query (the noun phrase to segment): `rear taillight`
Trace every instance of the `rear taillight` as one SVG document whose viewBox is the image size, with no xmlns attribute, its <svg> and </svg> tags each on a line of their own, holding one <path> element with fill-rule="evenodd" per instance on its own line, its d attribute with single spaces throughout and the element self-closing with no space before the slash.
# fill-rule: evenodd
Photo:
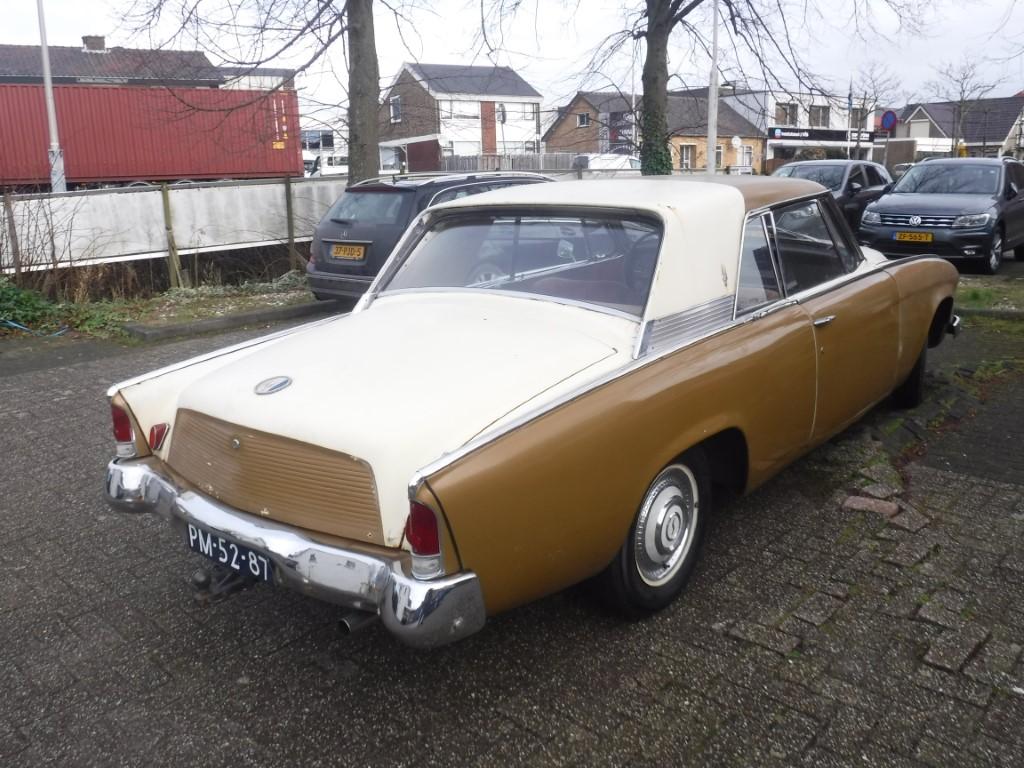
<svg viewBox="0 0 1024 768">
<path fill-rule="evenodd" d="M 131 458 L 137 456 L 134 431 L 130 417 L 127 411 L 121 406 L 111 403 L 111 412 L 113 427 L 113 433 L 116 444 L 116 455 L 121 458 Z"/>
<path fill-rule="evenodd" d="M 410 511 L 406 526 L 406 536 L 412 551 L 412 573 L 416 578 L 427 579 L 439 575 L 443 572 L 437 517 L 432 509 L 413 500 L 410 504 Z"/>
</svg>

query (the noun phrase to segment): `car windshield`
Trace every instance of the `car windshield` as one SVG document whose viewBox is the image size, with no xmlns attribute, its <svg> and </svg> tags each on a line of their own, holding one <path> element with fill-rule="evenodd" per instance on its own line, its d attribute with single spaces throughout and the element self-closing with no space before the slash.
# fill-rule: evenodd
<svg viewBox="0 0 1024 768">
<path fill-rule="evenodd" d="M 1000 168 L 996 165 L 978 164 L 922 163 L 909 168 L 891 190 L 896 193 L 941 194 L 966 194 L 993 195 L 997 194 Z"/>
<path fill-rule="evenodd" d="M 841 188 L 845 167 L 841 165 L 807 164 L 809 165 L 794 165 L 786 166 L 778 170 L 775 175 L 810 180 L 818 183 L 833 191 L 837 191 Z"/>
<path fill-rule="evenodd" d="M 396 224 L 401 222 L 405 205 L 412 196 L 411 191 L 389 191 L 349 190 L 342 194 L 329 210 L 325 218 L 346 223 L 389 224 Z"/>
<path fill-rule="evenodd" d="M 541 215 L 503 211 L 462 213 L 439 218 L 427 229 L 382 286 L 381 292 L 443 288 L 526 293 L 601 306 L 634 315 L 641 316 L 650 288 L 662 236 L 661 224 L 652 219 L 635 216 L 594 215 Z"/>
</svg>

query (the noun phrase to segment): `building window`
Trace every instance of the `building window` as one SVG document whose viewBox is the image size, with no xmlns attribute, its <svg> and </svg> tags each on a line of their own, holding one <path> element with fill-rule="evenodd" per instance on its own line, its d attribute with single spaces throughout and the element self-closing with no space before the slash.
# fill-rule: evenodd
<svg viewBox="0 0 1024 768">
<path fill-rule="evenodd" d="M 693 169 L 693 162 L 696 146 L 691 144 L 681 144 L 679 147 L 679 165 L 680 169 Z"/>
<path fill-rule="evenodd" d="M 824 105 L 813 105 L 809 107 L 809 123 L 810 127 L 825 128 L 829 127 L 829 107 Z"/>
<path fill-rule="evenodd" d="M 778 103 L 776 107 L 776 124 L 784 126 L 793 126 L 797 125 L 797 120 L 798 114 L 797 105 L 793 103 Z"/>
<path fill-rule="evenodd" d="M 535 103 L 524 103 L 521 105 L 522 109 L 522 115 L 523 119 L 530 120 L 536 119 L 539 113 L 539 105 Z"/>
<path fill-rule="evenodd" d="M 591 124 L 591 117 L 589 113 L 579 113 L 576 115 L 577 121 L 577 128 L 589 127 Z"/>
<path fill-rule="evenodd" d="M 741 148 L 741 166 L 750 167 L 753 165 L 753 147 L 750 145 L 743 145 Z"/>
<path fill-rule="evenodd" d="M 722 168 L 724 159 L 724 145 L 717 145 L 715 151 L 715 168 Z"/>
<path fill-rule="evenodd" d="M 390 117 L 390 122 L 393 124 L 401 122 L 401 96 L 394 96 L 389 99 Z"/>
<path fill-rule="evenodd" d="M 480 142 L 468 141 L 453 141 L 452 144 L 453 155 L 465 156 L 480 155 Z"/>
<path fill-rule="evenodd" d="M 334 136 L 332 131 L 328 130 L 303 130 L 301 133 L 301 141 L 302 149 L 312 151 L 318 151 L 322 149 L 334 149 Z"/>
<path fill-rule="evenodd" d="M 538 151 L 538 143 L 535 141 L 526 141 L 525 144 L 525 152 L 529 154 L 536 154 Z"/>
<path fill-rule="evenodd" d="M 452 100 L 445 100 L 440 102 L 441 118 L 480 119 L 480 102 Z"/>
<path fill-rule="evenodd" d="M 853 108 L 850 113 L 850 120 L 852 127 L 859 129 L 865 129 L 868 116 L 867 110 L 864 108 Z"/>
</svg>

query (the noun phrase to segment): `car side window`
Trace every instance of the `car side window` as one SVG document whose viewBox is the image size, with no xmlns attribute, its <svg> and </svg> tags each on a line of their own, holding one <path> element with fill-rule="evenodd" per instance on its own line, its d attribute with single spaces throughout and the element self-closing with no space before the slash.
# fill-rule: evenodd
<svg viewBox="0 0 1024 768">
<path fill-rule="evenodd" d="M 855 183 L 860 184 L 862 188 L 867 186 L 867 182 L 863 170 L 863 166 L 857 164 L 851 168 L 847 184 L 849 185 Z"/>
<path fill-rule="evenodd" d="M 773 262 L 762 215 L 748 220 L 744 228 L 737 294 L 736 314 L 739 315 L 756 309 L 780 298 L 781 292 Z"/>
<path fill-rule="evenodd" d="M 788 295 L 809 289 L 842 275 L 847 272 L 831 232 L 828 227 L 819 203 L 812 200 L 788 205 L 774 210 L 775 234 L 784 286 Z"/>
<path fill-rule="evenodd" d="M 868 180 L 868 186 L 881 186 L 887 183 L 882 176 L 876 167 L 871 165 L 866 165 L 865 168 Z"/>
<path fill-rule="evenodd" d="M 1024 190 L 1024 166 L 1013 163 L 1007 164 L 1009 174 L 1009 178 L 1012 183 L 1016 185 L 1019 191 Z"/>
</svg>

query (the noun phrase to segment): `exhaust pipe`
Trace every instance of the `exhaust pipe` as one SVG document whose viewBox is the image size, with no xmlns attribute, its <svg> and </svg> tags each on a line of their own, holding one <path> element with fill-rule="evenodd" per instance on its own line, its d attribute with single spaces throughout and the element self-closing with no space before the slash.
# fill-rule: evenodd
<svg viewBox="0 0 1024 768">
<path fill-rule="evenodd" d="M 378 619 L 378 615 L 374 613 L 355 611 L 344 614 L 339 621 L 339 627 L 344 634 L 351 635 L 367 627 Z"/>
</svg>

